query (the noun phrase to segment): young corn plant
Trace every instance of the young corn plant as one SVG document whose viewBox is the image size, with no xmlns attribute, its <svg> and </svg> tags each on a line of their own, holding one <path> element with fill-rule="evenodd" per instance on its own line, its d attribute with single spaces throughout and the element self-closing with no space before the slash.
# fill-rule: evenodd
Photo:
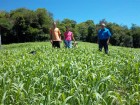
<svg viewBox="0 0 140 105">
<path fill-rule="evenodd" d="M 81 42 L 78 43 L 78 48 L 74 48 L 70 49 L 62 48 L 58 49 L 56 48 L 52 48 L 51 44 L 46 42 L 38 42 L 34 43 L 30 43 L 3 45 L 3 49 L 0 50 L 0 104 L 3 105 L 137 105 L 140 103 L 139 99 L 140 99 L 140 63 L 140 49 L 132 49 L 130 48 L 109 46 L 109 55 L 107 55 L 103 52 L 99 52 L 96 44 Z"/>
</svg>

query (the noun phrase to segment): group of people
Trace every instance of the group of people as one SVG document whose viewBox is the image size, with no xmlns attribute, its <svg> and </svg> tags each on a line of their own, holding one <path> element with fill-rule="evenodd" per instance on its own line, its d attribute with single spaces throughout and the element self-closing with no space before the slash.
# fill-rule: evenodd
<svg viewBox="0 0 140 105">
<path fill-rule="evenodd" d="M 98 39 L 99 51 L 102 51 L 103 46 L 104 47 L 105 53 L 108 54 L 108 46 L 111 34 L 109 30 L 108 28 L 107 30 L 105 23 L 101 23 L 100 26 L 101 24 L 101 29 L 98 30 Z M 56 22 L 53 22 L 53 26 L 50 30 L 50 34 L 52 47 L 55 47 L 60 48 L 60 42 L 62 41 L 61 37 L 61 33 L 59 29 L 58 27 L 57 29 Z M 75 39 L 73 33 L 73 32 L 70 31 L 70 27 L 68 25 L 66 28 L 66 32 L 64 32 L 64 43 L 66 48 L 72 48 L 72 39 L 74 42 L 75 45 L 76 43 Z"/>
<path fill-rule="evenodd" d="M 62 41 L 61 37 L 61 33 L 59 29 L 58 27 L 57 29 L 56 22 L 53 22 L 53 26 L 50 30 L 50 34 L 52 47 L 60 48 L 60 42 Z M 73 40 L 75 44 L 76 42 L 73 34 L 74 33 L 70 31 L 70 27 L 68 26 L 66 26 L 66 32 L 64 32 L 64 43 L 66 48 L 72 48 L 72 40 Z"/>
</svg>

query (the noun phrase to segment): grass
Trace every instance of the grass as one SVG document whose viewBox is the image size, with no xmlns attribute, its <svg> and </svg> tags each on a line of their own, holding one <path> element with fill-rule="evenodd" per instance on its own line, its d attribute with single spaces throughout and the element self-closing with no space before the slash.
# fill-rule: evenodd
<svg viewBox="0 0 140 105">
<path fill-rule="evenodd" d="M 65 105 L 139 105 L 139 101 L 140 97 L 139 93 L 140 91 L 140 78 L 139 80 L 140 72 L 140 49 L 110 46 L 109 47 L 110 52 L 109 55 L 104 54 L 104 52 L 99 52 L 97 44 L 82 42 L 78 42 L 78 48 L 66 49 L 62 47 L 61 49 L 53 49 L 49 42 L 37 42 L 35 43 L 22 43 L 18 44 L 2 45 L 0 52 L 0 101 L 2 105 Z M 33 54 L 29 53 L 32 51 L 36 52 Z"/>
</svg>

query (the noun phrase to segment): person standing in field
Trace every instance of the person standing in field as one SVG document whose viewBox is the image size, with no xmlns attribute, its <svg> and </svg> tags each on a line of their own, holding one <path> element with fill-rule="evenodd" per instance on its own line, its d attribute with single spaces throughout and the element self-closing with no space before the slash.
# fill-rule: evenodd
<svg viewBox="0 0 140 105">
<path fill-rule="evenodd" d="M 100 26 L 101 24 L 101 29 L 98 30 L 98 39 L 99 51 L 102 51 L 102 47 L 104 47 L 105 53 L 108 54 L 108 46 L 111 34 L 109 30 L 109 29 L 106 28 L 105 25 L 106 27 L 105 23 L 101 23 Z"/>
<path fill-rule="evenodd" d="M 68 48 L 72 48 L 72 39 L 74 42 L 74 44 L 76 44 L 75 39 L 73 34 L 74 33 L 70 31 L 70 27 L 68 26 L 66 26 L 66 32 L 64 32 L 64 39 L 65 47 Z"/>
<path fill-rule="evenodd" d="M 50 35 L 51 41 L 50 39 L 52 46 L 52 47 L 56 48 L 54 47 L 59 48 L 60 48 L 61 37 L 61 33 L 59 29 L 58 27 L 57 29 L 56 22 L 53 22 L 53 26 L 50 30 Z"/>
</svg>

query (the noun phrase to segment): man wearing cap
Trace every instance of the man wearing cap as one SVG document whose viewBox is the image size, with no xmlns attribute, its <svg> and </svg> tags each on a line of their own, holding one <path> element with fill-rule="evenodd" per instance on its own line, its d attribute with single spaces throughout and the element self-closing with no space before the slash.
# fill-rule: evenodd
<svg viewBox="0 0 140 105">
<path fill-rule="evenodd" d="M 99 47 L 99 51 L 102 51 L 102 47 L 104 47 L 105 53 L 108 54 L 108 46 L 111 34 L 109 30 L 109 29 L 106 28 L 105 25 L 106 27 L 105 23 L 101 23 L 101 29 L 98 30 L 98 41 Z"/>
</svg>

